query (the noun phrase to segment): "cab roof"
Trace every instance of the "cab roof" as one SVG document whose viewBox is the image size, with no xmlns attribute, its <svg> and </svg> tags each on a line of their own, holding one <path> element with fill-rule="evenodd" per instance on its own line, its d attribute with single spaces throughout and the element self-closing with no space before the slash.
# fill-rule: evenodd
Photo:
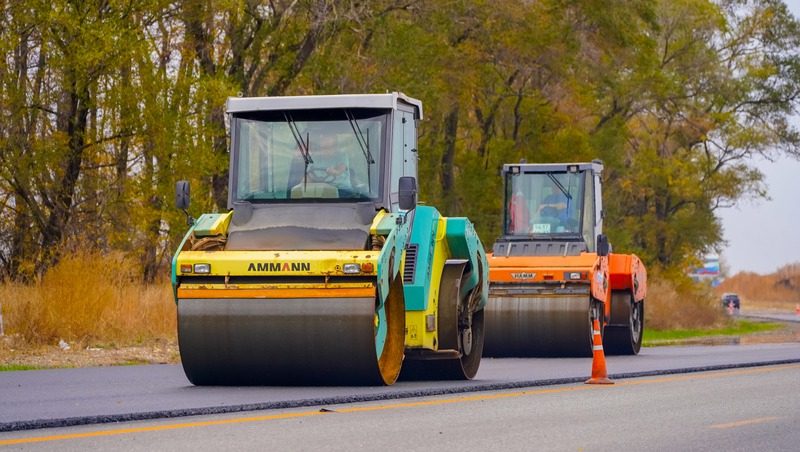
<svg viewBox="0 0 800 452">
<path fill-rule="evenodd" d="M 393 92 L 384 94 L 356 94 L 334 95 L 288 96 L 260 97 L 230 97 L 227 101 L 227 113 L 262 111 L 299 110 L 345 108 L 366 108 L 397 109 L 399 104 L 404 104 L 413 107 L 417 119 L 422 119 L 422 102 L 399 92 Z"/>
<path fill-rule="evenodd" d="M 603 163 L 599 160 L 594 160 L 591 162 L 567 163 L 527 163 L 503 164 L 503 173 L 536 173 L 559 172 L 573 172 L 591 170 L 596 173 L 601 173 L 603 170 Z"/>
</svg>

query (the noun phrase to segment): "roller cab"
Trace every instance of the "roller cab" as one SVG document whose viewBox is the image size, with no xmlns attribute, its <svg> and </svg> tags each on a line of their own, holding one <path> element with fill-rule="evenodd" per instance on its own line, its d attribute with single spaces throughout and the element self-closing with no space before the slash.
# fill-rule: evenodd
<svg viewBox="0 0 800 452">
<path fill-rule="evenodd" d="M 400 374 L 407 350 L 420 362 L 445 361 L 465 369 L 456 377 L 471 378 L 475 371 L 472 315 L 485 307 L 488 294 L 488 266 L 479 241 L 467 219 L 441 217 L 434 207 L 416 205 L 416 124 L 422 116 L 421 102 L 398 93 L 375 95 L 315 96 L 228 99 L 231 144 L 228 212 L 202 215 L 194 221 L 173 258 L 173 287 L 178 309 L 178 336 L 182 363 L 187 376 L 193 384 L 368 385 L 392 384 Z M 177 207 L 188 208 L 188 183 L 178 182 Z M 453 326 L 442 321 L 442 309 L 457 311 Z M 442 348 L 442 339 L 453 333 L 457 339 L 452 348 Z M 445 378 L 453 375 L 443 371 L 432 375 Z M 444 287 L 449 298 L 439 296 Z"/>
<path fill-rule="evenodd" d="M 592 356 L 592 318 L 599 318 L 601 327 L 607 325 L 615 332 L 608 340 L 607 348 L 623 353 L 637 353 L 641 342 L 642 320 L 646 275 L 644 267 L 635 256 L 611 254 L 607 239 L 602 233 L 602 228 L 601 161 L 587 163 L 561 164 L 505 164 L 502 173 L 505 183 L 503 235 L 497 240 L 488 258 L 490 269 L 490 299 L 486 314 L 487 329 L 485 351 L 486 356 Z M 631 272 L 637 272 L 638 290 L 633 289 Z M 628 348 L 616 343 L 625 341 L 627 335 Z M 621 319 L 622 312 L 628 312 L 628 318 Z"/>
</svg>

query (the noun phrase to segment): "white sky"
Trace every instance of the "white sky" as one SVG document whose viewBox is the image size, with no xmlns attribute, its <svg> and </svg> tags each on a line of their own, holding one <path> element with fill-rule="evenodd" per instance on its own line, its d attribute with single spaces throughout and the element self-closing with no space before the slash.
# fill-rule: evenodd
<svg viewBox="0 0 800 452">
<path fill-rule="evenodd" d="M 782 158 L 773 162 L 762 159 L 752 162 L 765 174 L 765 180 L 771 200 L 743 201 L 733 208 L 717 210 L 717 215 L 722 221 L 727 246 L 720 257 L 727 265 L 731 275 L 741 271 L 749 271 L 765 274 L 771 273 L 786 264 L 800 262 L 800 161 L 790 158 Z M 795 17 L 800 17 L 800 0 L 784 0 Z"/>
</svg>

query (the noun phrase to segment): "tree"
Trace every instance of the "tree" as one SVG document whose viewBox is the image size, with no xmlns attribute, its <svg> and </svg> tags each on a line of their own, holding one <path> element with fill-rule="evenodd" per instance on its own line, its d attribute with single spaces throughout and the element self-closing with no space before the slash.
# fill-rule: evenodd
<svg viewBox="0 0 800 452">
<path fill-rule="evenodd" d="M 611 228 L 621 244 L 631 248 L 663 267 L 681 269 L 692 257 L 714 250 L 722 241 L 720 222 L 713 214 L 717 208 L 730 205 L 745 196 L 765 196 L 761 174 L 748 163 L 753 154 L 770 155 L 780 152 L 798 155 L 798 131 L 789 125 L 788 116 L 795 111 L 800 84 L 797 21 L 790 16 L 782 3 L 773 1 L 707 3 L 695 1 L 659 3 L 658 65 L 653 73 L 654 80 L 643 99 L 638 112 L 627 119 L 628 143 L 620 166 L 612 169 L 609 179 L 616 195 L 610 205 L 611 217 L 619 219 Z"/>
<path fill-rule="evenodd" d="M 129 2 L 87 2 L 59 1 L 53 2 L 15 2 L 5 5 L 4 54 L 11 56 L 13 70 L 2 72 L 3 115 L 13 127 L 4 136 L 0 174 L 7 192 L 13 194 L 13 201 L 7 204 L 13 210 L 12 245 L 7 251 L 8 269 L 13 272 L 39 273 L 56 261 L 65 235 L 70 233 L 70 221 L 76 212 L 76 205 L 95 195 L 80 191 L 85 159 L 90 150 L 110 138 L 104 135 L 105 130 L 98 131 L 98 136 L 89 136 L 90 113 L 98 104 L 98 83 L 128 58 L 127 47 L 116 45 L 136 38 L 137 30 L 129 19 L 138 4 Z"/>
</svg>

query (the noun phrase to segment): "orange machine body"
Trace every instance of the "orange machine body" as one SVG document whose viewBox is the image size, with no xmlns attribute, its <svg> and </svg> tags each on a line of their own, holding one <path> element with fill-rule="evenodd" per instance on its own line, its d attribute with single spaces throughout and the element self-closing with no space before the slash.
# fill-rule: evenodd
<svg viewBox="0 0 800 452">
<path fill-rule="evenodd" d="M 563 288 L 567 286 L 588 285 L 592 297 L 603 304 L 605 323 L 611 314 L 610 292 L 615 291 L 630 291 L 635 302 L 641 301 L 646 297 L 647 283 L 647 274 L 644 265 L 636 255 L 611 253 L 606 257 L 599 256 L 595 253 L 583 253 L 577 256 L 496 256 L 488 253 L 490 283 L 496 289 L 506 285 L 516 285 L 539 286 L 542 290 Z"/>
<path fill-rule="evenodd" d="M 635 302 L 640 302 L 646 297 L 647 287 L 647 273 L 644 265 L 636 255 L 632 254 L 621 254 L 611 253 L 609 256 L 609 269 L 610 287 L 612 291 L 630 291 Z"/>
<path fill-rule="evenodd" d="M 589 285 L 592 296 L 601 301 L 605 301 L 607 297 L 609 272 L 608 259 L 599 257 L 594 253 L 582 253 L 578 256 L 495 256 L 491 254 L 487 255 L 490 271 L 490 283 L 529 284 L 539 284 L 555 287 L 566 284 L 581 285 Z"/>
</svg>

